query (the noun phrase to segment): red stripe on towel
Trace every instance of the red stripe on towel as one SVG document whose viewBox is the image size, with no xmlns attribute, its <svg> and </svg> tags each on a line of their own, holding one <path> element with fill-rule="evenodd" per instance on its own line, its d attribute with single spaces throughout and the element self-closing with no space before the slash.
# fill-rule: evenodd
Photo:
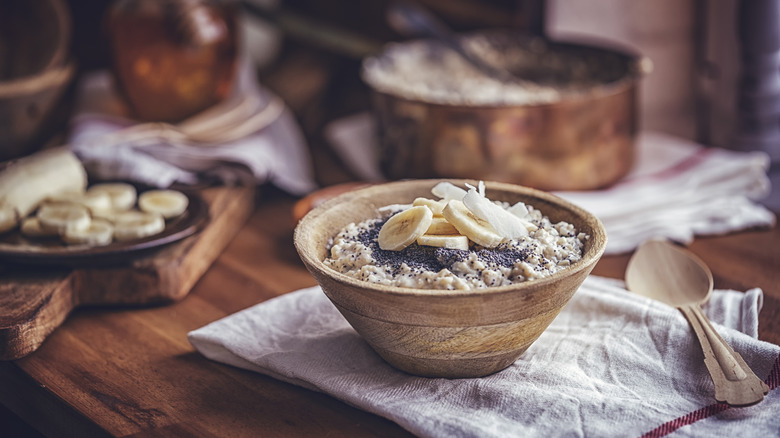
<svg viewBox="0 0 780 438">
<path fill-rule="evenodd" d="M 683 416 L 670 421 L 642 435 L 642 438 L 658 438 L 663 437 L 675 431 L 681 427 L 692 424 L 698 421 L 709 417 L 731 408 L 728 404 L 716 403 L 697 410 Z M 769 386 L 770 391 L 776 388 L 780 385 L 780 355 L 778 355 L 770 372 L 764 382 Z"/>
<path fill-rule="evenodd" d="M 690 169 L 695 167 L 705 160 L 707 156 L 711 154 L 711 149 L 703 146 L 702 148 L 668 168 L 663 169 L 654 173 L 626 178 L 617 184 L 620 185 L 627 183 L 633 184 L 638 181 L 653 180 L 663 180 L 675 175 L 682 173 Z"/>
</svg>

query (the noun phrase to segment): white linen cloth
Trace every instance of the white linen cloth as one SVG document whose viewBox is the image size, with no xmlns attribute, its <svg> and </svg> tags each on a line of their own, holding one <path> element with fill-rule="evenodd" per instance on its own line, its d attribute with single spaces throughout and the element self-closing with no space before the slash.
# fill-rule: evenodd
<svg viewBox="0 0 780 438">
<path fill-rule="evenodd" d="M 161 138 L 139 141 L 109 141 L 107 136 L 141 123 L 129 118 L 127 108 L 117 94 L 110 74 L 106 71 L 98 71 L 85 76 L 79 84 L 76 113 L 72 121 L 70 146 L 84 164 L 91 177 L 104 180 L 128 180 L 158 187 L 167 187 L 174 183 L 190 184 L 213 183 L 256 185 L 268 182 L 292 194 L 300 195 L 316 189 L 309 155 L 304 138 L 291 112 L 285 106 L 267 126 L 256 132 L 227 143 L 200 145 Z M 242 62 L 238 70 L 236 84 L 232 97 L 247 96 L 256 100 L 258 113 L 278 99 L 273 93 L 258 84 L 249 62 Z"/>
<path fill-rule="evenodd" d="M 703 362 L 703 356 L 693 332 L 679 310 L 626 291 L 622 281 L 590 276 L 541 337 L 511 367 L 490 376 L 472 379 L 439 379 L 410 376 L 387 365 L 354 331 L 318 287 L 299 290 L 240 311 L 188 334 L 193 347 L 210 359 L 257 372 L 316 391 L 323 392 L 359 408 L 390 419 L 416 435 L 427 437 L 531 437 L 574 436 L 597 437 L 656 436 L 776 436 L 780 428 L 780 391 L 774 389 L 780 380 L 780 347 L 756 339 L 762 296 L 760 288 L 743 292 L 716 290 L 705 310 L 722 336 L 772 389 L 761 403 L 747 408 L 730 408 L 715 402 L 713 385 Z"/>
<path fill-rule="evenodd" d="M 762 152 L 738 152 L 715 148 L 706 148 L 690 141 L 659 133 L 645 132 L 639 136 L 637 148 L 638 155 L 635 167 L 628 175 L 612 186 L 604 190 L 555 193 L 560 196 L 586 209 L 601 219 L 607 229 L 608 239 L 607 254 L 630 252 L 646 240 L 653 238 L 664 238 L 686 244 L 692 242 L 695 236 L 720 235 L 753 227 L 775 225 L 775 215 L 756 201 L 768 195 L 771 189 L 767 172 L 770 163 L 768 155 Z"/>
<path fill-rule="evenodd" d="M 738 152 L 717 148 L 707 148 L 687 140 L 656 132 L 641 132 L 637 140 L 637 159 L 634 167 L 628 175 L 609 188 L 601 190 L 554 193 L 594 213 L 604 223 L 608 236 L 607 254 L 628 253 L 649 238 L 664 238 L 682 243 L 690 243 L 695 236 L 718 235 L 759 226 L 774 226 L 776 218 L 774 214 L 756 201 L 770 194 L 771 187 L 767 173 L 770 162 L 768 155 L 762 152 Z M 325 134 L 331 146 L 360 179 L 372 182 L 382 181 L 383 177 L 378 167 L 377 147 L 374 140 L 375 120 L 370 114 L 362 113 L 335 121 L 326 127 Z"/>
</svg>

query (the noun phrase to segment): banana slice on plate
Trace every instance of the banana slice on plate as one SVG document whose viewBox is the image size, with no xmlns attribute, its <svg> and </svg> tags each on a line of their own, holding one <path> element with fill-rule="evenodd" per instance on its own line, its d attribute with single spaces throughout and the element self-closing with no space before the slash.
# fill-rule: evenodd
<svg viewBox="0 0 780 438">
<path fill-rule="evenodd" d="M 503 239 L 488 222 L 474 215 L 462 201 L 453 200 L 448 202 L 447 206 L 443 209 L 443 216 L 457 229 L 459 233 L 467 237 L 474 242 L 486 248 L 492 248 L 498 245 Z"/>
<path fill-rule="evenodd" d="M 93 219 L 88 227 L 84 229 L 76 229 L 70 228 L 66 229 L 62 236 L 62 240 L 69 244 L 80 244 L 92 246 L 105 246 L 113 242 L 114 229 L 113 225 L 108 221 L 101 219 Z"/>
<path fill-rule="evenodd" d="M 398 251 L 405 248 L 414 242 L 428 230 L 433 218 L 433 213 L 427 206 L 414 206 L 406 210 L 396 214 L 389 219 L 381 228 L 378 237 L 378 242 L 381 249 L 386 250 Z"/>
<path fill-rule="evenodd" d="M 29 216 L 22 220 L 20 227 L 20 232 L 24 235 L 30 237 L 49 237 L 58 236 L 59 234 L 57 230 L 47 229 L 41 226 L 39 219 L 35 216 Z"/>
<path fill-rule="evenodd" d="M 468 238 L 464 235 L 432 235 L 427 234 L 420 236 L 417 240 L 418 245 L 438 247 L 451 249 L 468 250 L 469 248 L 469 243 Z"/>
<path fill-rule="evenodd" d="M 141 194 L 138 199 L 139 208 L 143 211 L 150 213 L 156 213 L 162 215 L 166 220 L 180 215 L 187 209 L 189 202 L 188 197 L 183 193 L 173 190 L 150 190 Z"/>
<path fill-rule="evenodd" d="M 161 214 L 132 210 L 119 212 L 113 216 L 114 230 L 113 237 L 119 241 L 123 241 L 147 237 L 161 233 L 165 228 L 165 221 Z"/>
<path fill-rule="evenodd" d="M 61 235 L 68 229 L 79 230 L 85 229 L 90 226 L 91 220 L 89 210 L 83 205 L 71 203 L 44 203 L 38 210 L 36 216 L 39 220 L 40 226 L 49 232 L 55 232 Z"/>
<path fill-rule="evenodd" d="M 126 183 L 100 183 L 92 186 L 87 190 L 87 194 L 103 194 L 109 197 L 111 205 L 109 209 L 120 211 L 128 210 L 134 207 L 137 199 L 137 190 L 133 185 Z"/>
<path fill-rule="evenodd" d="M 0 206 L 0 233 L 12 230 L 18 223 L 18 216 L 16 211 L 14 208 L 7 206 Z"/>
<path fill-rule="evenodd" d="M 70 203 L 82 205 L 86 207 L 92 212 L 110 210 L 112 206 L 111 200 L 108 194 L 95 192 L 96 193 L 64 192 L 48 197 L 46 201 L 48 203 Z"/>
</svg>

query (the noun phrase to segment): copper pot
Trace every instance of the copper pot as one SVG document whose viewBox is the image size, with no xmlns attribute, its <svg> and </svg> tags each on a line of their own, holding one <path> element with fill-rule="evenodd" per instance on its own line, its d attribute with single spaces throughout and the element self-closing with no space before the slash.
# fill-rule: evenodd
<svg viewBox="0 0 780 438">
<path fill-rule="evenodd" d="M 528 74 L 536 80 L 556 79 L 567 91 L 554 101 L 524 104 L 451 104 L 404 96 L 373 84 L 365 71 L 368 61 L 386 62 L 387 51 L 364 61 L 364 79 L 374 90 L 374 107 L 378 122 L 381 167 L 389 179 L 418 178 L 466 178 L 507 182 L 547 190 L 579 190 L 601 188 L 618 180 L 632 168 L 635 155 L 635 140 L 638 129 L 638 80 L 651 69 L 649 59 L 640 56 L 591 46 L 553 42 L 506 34 L 510 43 L 529 50 L 530 57 L 526 71 L 514 71 L 519 77 Z M 597 83 L 577 89 L 566 84 L 568 73 L 565 69 L 546 71 L 542 64 L 552 56 L 558 57 L 558 69 L 569 56 L 599 71 Z"/>
</svg>

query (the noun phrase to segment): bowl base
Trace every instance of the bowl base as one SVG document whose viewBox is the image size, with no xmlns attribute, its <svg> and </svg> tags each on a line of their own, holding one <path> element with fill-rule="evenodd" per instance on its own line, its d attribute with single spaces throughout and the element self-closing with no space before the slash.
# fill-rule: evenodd
<svg viewBox="0 0 780 438">
<path fill-rule="evenodd" d="M 371 347 L 387 362 L 393 367 L 409 374 L 422 377 L 441 378 L 474 378 L 487 376 L 503 370 L 513 364 L 528 347 L 519 350 L 501 354 L 495 356 L 470 359 L 446 359 L 420 358 L 403 355 L 379 348 L 372 345 Z"/>
</svg>

